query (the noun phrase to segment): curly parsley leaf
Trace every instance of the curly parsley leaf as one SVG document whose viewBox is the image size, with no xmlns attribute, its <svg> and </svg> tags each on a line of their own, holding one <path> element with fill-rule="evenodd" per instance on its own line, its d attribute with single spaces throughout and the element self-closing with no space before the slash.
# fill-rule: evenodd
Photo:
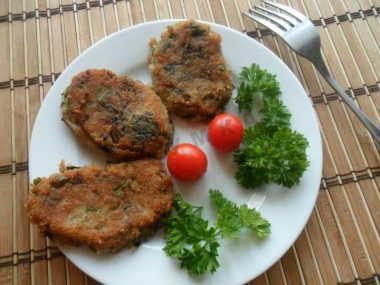
<svg viewBox="0 0 380 285">
<path fill-rule="evenodd" d="M 202 211 L 202 207 L 193 206 L 183 200 L 178 193 L 175 199 L 173 206 L 177 213 L 172 215 L 169 219 L 167 224 L 165 237 L 166 245 L 164 249 L 167 255 L 178 259 L 180 263 L 180 268 L 186 268 L 191 275 L 200 275 L 207 272 L 214 273 L 219 266 L 217 258 L 219 256 L 218 249 L 220 245 L 218 241 L 220 238 L 229 239 L 238 237 L 242 228 L 246 227 L 256 232 L 259 237 L 264 237 L 270 234 L 270 223 L 259 214 L 255 209 L 251 209 L 245 204 L 239 207 L 237 204 L 225 198 L 220 191 L 210 189 L 209 192 L 211 199 L 216 206 L 218 211 L 218 219 L 213 227 L 209 227 L 208 222 L 201 217 Z"/>
<path fill-rule="evenodd" d="M 259 102 L 264 101 L 268 98 L 277 98 L 281 94 L 280 87 L 275 75 L 268 72 L 264 69 L 261 69 L 258 64 L 253 63 L 250 67 L 243 67 L 241 72 L 239 76 L 240 84 L 238 88 L 238 94 L 234 100 L 238 105 L 240 111 L 245 110 L 249 112 L 253 111 L 254 102 L 258 101 Z"/>
<path fill-rule="evenodd" d="M 265 100 L 262 108 L 259 112 L 261 116 L 260 122 L 266 126 L 267 128 L 276 130 L 278 128 L 283 126 L 288 127 L 290 126 L 290 122 L 291 114 L 288 108 L 284 105 L 282 101 L 277 98 L 271 98 L 266 100 Z"/>
<path fill-rule="evenodd" d="M 306 153 L 306 149 L 309 145 L 307 139 L 301 134 L 286 126 L 278 128 L 275 132 L 268 130 L 268 126 L 260 122 L 255 125 L 248 127 L 245 131 L 243 138 L 243 146 L 234 152 L 234 161 L 238 164 L 238 169 L 235 175 L 238 183 L 244 187 L 252 189 L 265 183 L 274 182 L 289 188 L 299 183 L 301 176 L 309 165 Z"/>
<path fill-rule="evenodd" d="M 238 167 L 235 177 L 238 183 L 244 187 L 252 189 L 266 183 L 274 182 L 283 186 L 290 188 L 299 182 L 304 172 L 309 165 L 307 160 L 306 149 L 309 145 L 307 139 L 301 134 L 291 129 L 290 125 L 291 113 L 279 98 L 280 92 L 278 83 L 275 76 L 260 68 L 257 64 L 253 64 L 250 68 L 243 67 L 239 78 L 241 81 L 241 88 L 238 89 L 238 94 L 235 101 L 238 103 L 240 112 L 243 108 L 248 111 L 252 111 L 253 107 L 253 98 L 257 97 L 257 88 L 252 86 L 265 86 L 266 88 L 259 88 L 261 97 L 255 101 L 258 107 L 261 118 L 258 123 L 245 129 L 241 148 L 237 149 L 234 153 L 234 160 Z"/>
</svg>

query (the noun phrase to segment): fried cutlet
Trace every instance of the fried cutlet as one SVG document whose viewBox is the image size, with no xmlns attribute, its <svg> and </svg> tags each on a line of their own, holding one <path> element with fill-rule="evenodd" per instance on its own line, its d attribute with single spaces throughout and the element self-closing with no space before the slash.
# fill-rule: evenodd
<svg viewBox="0 0 380 285">
<path fill-rule="evenodd" d="M 38 178 L 33 181 L 26 206 L 32 223 L 37 224 L 42 231 L 60 244 L 70 244 L 79 245 L 86 244 L 92 249 L 99 252 L 114 252 L 126 246 L 137 245 L 155 232 L 163 223 L 170 214 L 174 194 L 173 185 L 161 161 L 153 159 L 144 159 L 130 162 L 107 165 L 105 169 L 95 166 L 87 166 L 75 169 L 66 169 L 62 172 L 54 174 L 47 178 Z"/>
<path fill-rule="evenodd" d="M 118 76 L 111 71 L 103 69 L 90 69 L 80 73 L 73 77 L 70 85 L 63 93 L 63 98 L 61 106 L 64 121 L 80 139 L 88 145 L 101 149 L 109 154 L 109 156 L 120 160 L 128 160 L 148 157 L 160 159 L 166 155 L 172 142 L 173 129 L 166 109 L 161 100 L 151 89 L 138 80 L 134 80 L 126 76 Z"/>
<path fill-rule="evenodd" d="M 166 31 L 162 33 L 160 41 L 154 39 L 150 41 L 151 53 L 148 57 L 149 65 L 149 69 L 152 76 L 152 87 L 161 98 L 170 112 L 189 121 L 202 122 L 209 121 L 216 115 L 223 112 L 225 105 L 229 102 L 233 89 L 231 72 L 227 65 L 222 53 L 221 46 L 222 37 L 219 34 L 211 30 L 209 25 L 191 20 L 179 22 L 172 26 L 168 26 Z"/>
</svg>

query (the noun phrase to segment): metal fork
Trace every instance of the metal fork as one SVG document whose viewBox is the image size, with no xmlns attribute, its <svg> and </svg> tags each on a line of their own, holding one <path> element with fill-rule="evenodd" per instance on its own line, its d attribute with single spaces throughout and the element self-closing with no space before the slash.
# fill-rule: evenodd
<svg viewBox="0 0 380 285">
<path fill-rule="evenodd" d="M 255 5 L 253 9 L 249 9 L 249 13 L 243 12 L 244 15 L 262 24 L 274 32 L 283 39 L 288 46 L 296 53 L 312 62 L 317 69 L 325 79 L 333 88 L 342 99 L 351 109 L 366 127 L 377 142 L 380 143 L 380 129 L 354 102 L 345 92 L 341 86 L 337 83 L 328 70 L 321 54 L 321 45 L 319 33 L 310 20 L 299 12 L 287 6 L 272 1 L 262 0 L 263 2 L 280 10 L 288 14 L 282 13 L 263 7 Z"/>
</svg>

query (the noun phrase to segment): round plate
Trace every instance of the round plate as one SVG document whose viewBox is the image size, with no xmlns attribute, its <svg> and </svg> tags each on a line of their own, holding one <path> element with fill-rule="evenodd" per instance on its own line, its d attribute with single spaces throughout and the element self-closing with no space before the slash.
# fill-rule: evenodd
<svg viewBox="0 0 380 285">
<path fill-rule="evenodd" d="M 214 222 L 215 214 L 209 201 L 208 192 L 210 188 L 219 190 L 228 198 L 239 204 L 246 203 L 250 206 L 258 208 L 262 215 L 270 221 L 272 232 L 268 238 L 260 240 L 250 233 L 243 233 L 240 238 L 228 241 L 221 241 L 219 252 L 220 267 L 216 273 L 197 277 L 189 276 L 186 270 L 180 269 L 177 261 L 166 256 L 162 250 L 164 243 L 162 230 L 135 250 L 126 249 L 114 254 L 97 254 L 84 247 L 65 246 L 60 248 L 67 257 L 84 272 L 100 282 L 108 284 L 239 284 L 247 282 L 258 276 L 279 260 L 295 241 L 306 224 L 316 201 L 320 183 L 322 162 L 322 151 L 320 133 L 315 113 L 303 88 L 295 76 L 277 56 L 256 41 L 241 33 L 223 26 L 209 23 L 214 31 L 220 33 L 223 39 L 222 50 L 228 65 L 232 70 L 235 87 L 239 84 L 237 79 L 242 67 L 257 63 L 270 72 L 276 74 L 282 91 L 282 99 L 292 113 L 292 128 L 305 135 L 310 143 L 307 153 L 310 165 L 301 180 L 300 184 L 290 189 L 270 184 L 253 191 L 241 188 L 234 179 L 236 167 L 233 162 L 232 154 L 218 154 L 212 149 L 207 140 L 207 125 L 199 124 L 190 124 L 180 120 L 174 120 L 175 129 L 174 144 L 185 142 L 194 143 L 203 149 L 208 157 L 209 165 L 207 173 L 199 181 L 189 184 L 174 181 L 176 191 L 180 192 L 185 200 L 193 204 L 204 206 L 204 216 Z M 58 171 L 58 165 L 62 159 L 73 165 L 80 166 L 93 163 L 105 164 L 105 157 L 88 149 L 80 143 L 61 119 L 60 105 L 62 92 L 70 83 L 72 76 L 88 68 L 104 68 L 109 69 L 120 75 L 127 75 L 148 84 L 152 81 L 148 70 L 147 57 L 150 52 L 149 45 L 150 38 L 159 38 L 166 27 L 178 20 L 164 20 L 141 24 L 118 32 L 98 42 L 83 53 L 66 68 L 50 90 L 40 109 L 33 130 L 30 147 L 29 167 L 31 182 L 35 177 L 47 176 Z M 241 117 L 246 126 L 254 121 L 254 116 L 242 116 L 238 111 L 235 103 L 231 100 L 226 110 Z"/>
</svg>

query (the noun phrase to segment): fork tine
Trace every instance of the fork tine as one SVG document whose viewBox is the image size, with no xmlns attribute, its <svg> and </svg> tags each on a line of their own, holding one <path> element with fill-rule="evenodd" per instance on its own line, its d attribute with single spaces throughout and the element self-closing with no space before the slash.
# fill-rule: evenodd
<svg viewBox="0 0 380 285">
<path fill-rule="evenodd" d="M 266 12 L 270 14 L 278 17 L 283 19 L 287 22 L 294 26 L 299 23 L 296 19 L 289 16 L 283 13 L 280 13 L 267 8 L 260 6 L 256 6 L 255 4 L 255 8 Z"/>
<path fill-rule="evenodd" d="M 280 36 L 282 36 L 284 33 L 284 31 L 274 24 L 268 21 L 263 19 L 263 18 L 256 16 L 246 12 L 243 12 L 244 15 L 258 22 L 264 26 L 265 26 Z"/>
<path fill-rule="evenodd" d="M 249 9 L 250 12 L 261 16 L 262 18 L 267 19 L 272 22 L 277 24 L 277 25 L 281 27 L 286 31 L 290 29 L 291 27 L 288 23 L 282 20 L 281 19 L 270 15 L 259 11 L 258 9 L 261 9 L 261 7 L 255 5 L 254 8 L 256 9 Z"/>
<path fill-rule="evenodd" d="M 297 11 L 294 9 L 282 4 L 267 0 L 261 0 L 265 3 L 286 12 L 291 15 L 298 19 L 299 21 L 303 21 L 307 19 L 307 17 L 301 13 Z"/>
</svg>

